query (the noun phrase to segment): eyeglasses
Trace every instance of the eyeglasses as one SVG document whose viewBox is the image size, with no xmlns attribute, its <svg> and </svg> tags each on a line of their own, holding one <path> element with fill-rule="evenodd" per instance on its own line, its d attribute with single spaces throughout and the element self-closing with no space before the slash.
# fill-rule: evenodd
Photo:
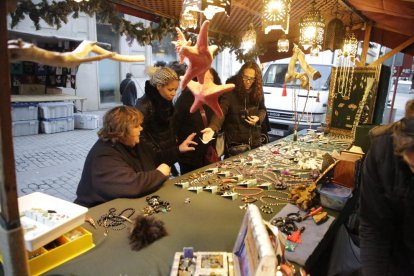
<svg viewBox="0 0 414 276">
<path fill-rule="evenodd" d="M 255 81 L 255 77 L 250 77 L 243 75 L 242 77 L 243 81 L 255 82 L 253 81 Z"/>
</svg>

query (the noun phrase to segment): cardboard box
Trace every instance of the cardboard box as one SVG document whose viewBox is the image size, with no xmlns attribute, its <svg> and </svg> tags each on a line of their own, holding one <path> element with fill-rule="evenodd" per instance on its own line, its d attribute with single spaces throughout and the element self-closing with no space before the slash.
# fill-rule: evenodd
<svg viewBox="0 0 414 276">
<path fill-rule="evenodd" d="M 40 95 L 45 94 L 46 86 L 43 84 L 22 84 L 20 85 L 19 94 L 24 95 Z"/>
<path fill-rule="evenodd" d="M 249 204 L 245 215 L 232 253 L 222 252 L 196 252 L 193 259 L 195 271 L 190 275 L 224 275 L 263 276 L 274 275 L 278 264 L 276 254 L 282 255 L 284 246 L 281 245 L 278 238 L 274 239 L 277 249 L 274 248 L 270 239 L 267 227 L 269 227 L 275 236 L 280 237 L 277 228 L 269 224 L 265 225 L 260 213 L 259 208 L 253 204 Z M 182 264 L 179 263 L 183 260 L 184 253 L 180 252 L 176 252 L 170 276 L 174 276 L 181 275 Z"/>
<path fill-rule="evenodd" d="M 57 87 L 47 87 L 46 90 L 46 94 L 62 94 L 62 89 Z"/>
</svg>

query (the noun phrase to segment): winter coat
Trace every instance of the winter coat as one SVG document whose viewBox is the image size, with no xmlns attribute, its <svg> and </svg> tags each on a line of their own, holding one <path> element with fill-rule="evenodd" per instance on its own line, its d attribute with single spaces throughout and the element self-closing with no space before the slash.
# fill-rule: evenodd
<svg viewBox="0 0 414 276">
<path fill-rule="evenodd" d="M 86 158 L 81 178 L 76 192 L 77 196 L 74 202 L 89 208 L 116 198 L 134 198 L 141 197 L 155 191 L 162 186 L 163 182 L 169 178 L 156 169 L 161 163 L 166 163 L 173 159 L 177 158 L 178 151 L 174 150 L 167 151 L 160 154 L 154 153 L 151 148 L 141 142 L 133 148 L 124 145 L 120 143 L 112 144 L 112 142 L 105 142 L 99 139 L 91 149 Z"/>
<path fill-rule="evenodd" d="M 169 149 L 173 147 L 177 147 L 176 137 L 172 125 L 172 119 L 174 111 L 174 108 L 171 101 L 167 101 L 161 96 L 156 88 L 147 81 L 145 82 L 145 92 L 144 96 L 138 99 L 136 107 L 144 114 L 143 131 L 141 136 L 146 143 L 152 144 L 154 151 L 161 151 Z M 168 165 L 173 165 L 174 162 Z"/>
<path fill-rule="evenodd" d="M 182 143 L 191 133 L 197 133 L 194 139 L 198 144 L 195 148 L 195 151 L 191 151 L 180 154 L 179 161 L 180 165 L 184 163 L 187 167 L 191 167 L 193 170 L 206 165 L 204 158 L 205 157 L 208 145 L 203 144 L 199 139 L 203 135 L 199 132 L 205 128 L 200 111 L 199 109 L 193 113 L 190 113 L 190 108 L 194 101 L 194 95 L 188 89 L 184 89 L 178 98 L 175 104 L 175 111 L 173 119 L 174 129 L 176 129 L 178 143 Z M 212 116 L 213 112 L 207 105 L 203 105 L 208 123 Z"/>
<path fill-rule="evenodd" d="M 412 275 L 412 269 L 414 262 L 414 175 L 400 156 L 395 155 L 394 150 L 392 132 L 392 127 L 384 127 L 379 130 L 375 129 L 370 132 L 374 134 L 370 150 L 367 155 L 364 162 L 361 192 L 360 223 L 360 239 L 362 268 L 364 275 Z"/>
<path fill-rule="evenodd" d="M 222 130 L 225 132 L 225 136 L 226 144 L 229 145 L 233 143 L 240 144 L 249 144 L 254 148 L 261 145 L 261 140 L 260 136 L 261 132 L 261 125 L 266 115 L 266 109 L 264 103 L 264 97 L 261 98 L 258 103 L 254 103 L 249 94 L 242 91 L 240 87 L 236 87 L 234 90 L 224 93 L 220 98 L 219 102 L 224 114 L 223 118 L 219 118 L 217 115 L 213 115 L 210 126 L 215 132 Z M 249 115 L 259 116 L 259 122 L 254 126 L 249 125 L 244 119 Z"/>
</svg>

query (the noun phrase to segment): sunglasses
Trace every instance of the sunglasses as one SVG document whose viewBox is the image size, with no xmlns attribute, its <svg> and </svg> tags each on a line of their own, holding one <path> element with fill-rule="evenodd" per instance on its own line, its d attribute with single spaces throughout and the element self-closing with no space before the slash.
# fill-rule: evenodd
<svg viewBox="0 0 414 276">
<path fill-rule="evenodd" d="M 255 81 L 255 77 L 250 77 L 243 75 L 242 77 L 243 81 L 247 81 L 254 82 Z"/>
</svg>

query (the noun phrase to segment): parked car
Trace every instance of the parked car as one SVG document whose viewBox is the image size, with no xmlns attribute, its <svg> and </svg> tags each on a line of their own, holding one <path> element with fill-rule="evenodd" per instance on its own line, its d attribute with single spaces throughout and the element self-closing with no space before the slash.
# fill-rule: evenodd
<svg viewBox="0 0 414 276">
<path fill-rule="evenodd" d="M 272 127 L 271 135 L 284 136 L 293 133 L 295 121 L 295 113 L 300 120 L 298 130 L 306 128 L 315 128 L 325 122 L 325 117 L 329 92 L 329 82 L 332 65 L 322 64 L 310 64 L 313 68 L 321 73 L 322 77 L 314 81 L 310 79 L 310 87 L 309 96 L 306 103 L 307 94 L 307 90 L 300 87 L 300 83 L 298 80 L 287 84 L 287 96 L 282 96 L 285 79 L 285 75 L 288 69 L 288 62 L 276 62 L 270 64 L 265 70 L 263 81 L 263 87 L 268 116 Z M 297 63 L 295 71 L 302 73 L 303 71 Z"/>
</svg>

